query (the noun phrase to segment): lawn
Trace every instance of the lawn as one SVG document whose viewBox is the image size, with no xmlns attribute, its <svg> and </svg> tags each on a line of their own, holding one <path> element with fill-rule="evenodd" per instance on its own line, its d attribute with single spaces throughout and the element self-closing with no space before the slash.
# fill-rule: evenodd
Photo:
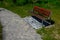
<svg viewBox="0 0 60 40">
<path fill-rule="evenodd" d="M 19 16 L 24 17 L 31 15 L 30 12 L 31 11 L 33 6 L 31 5 L 33 4 L 28 4 L 24 6 L 15 6 L 10 8 L 6 8 L 14 12 L 15 14 L 16 12 Z"/>
<path fill-rule="evenodd" d="M 36 30 L 38 34 L 42 35 L 42 39 L 45 40 L 60 40 L 60 8 L 56 8 L 52 7 L 53 6 L 48 7 L 44 5 L 40 7 L 42 7 L 48 9 L 52 11 L 52 15 L 51 16 L 52 20 L 56 21 L 55 22 L 54 26 L 53 26 L 50 28 L 44 28 L 44 27 L 40 29 Z M 31 15 L 29 11 L 32 10 L 33 6 L 32 4 L 28 4 L 23 6 L 14 6 L 16 5 L 13 6 L 7 3 L 5 3 L 0 6 L 1 7 L 5 8 L 9 10 L 10 10 L 15 13 L 22 17 L 30 16 Z M 2 36 L 2 27 L 0 23 L 0 40 L 1 40 Z M 50 9 L 50 7 L 51 7 L 51 8 Z"/>
</svg>

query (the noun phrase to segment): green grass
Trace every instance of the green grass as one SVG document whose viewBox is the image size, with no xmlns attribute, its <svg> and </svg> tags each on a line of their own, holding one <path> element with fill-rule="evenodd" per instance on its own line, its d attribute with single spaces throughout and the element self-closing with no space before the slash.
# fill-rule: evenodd
<svg viewBox="0 0 60 40">
<path fill-rule="evenodd" d="M 8 8 L 6 8 L 14 12 L 15 14 L 16 12 L 19 16 L 24 17 L 31 15 L 30 14 L 30 12 L 28 11 L 32 10 L 32 6 L 29 4 L 28 6 L 28 4 L 24 6 L 16 6 Z"/>
<path fill-rule="evenodd" d="M 52 20 L 56 21 L 55 22 L 55 24 L 53 25 L 56 25 L 50 28 L 46 28 L 38 29 L 37 32 L 38 34 L 42 35 L 42 39 L 45 40 L 60 40 L 60 8 L 54 8 L 55 6 L 48 4 L 50 6 L 48 6 L 45 4 L 40 7 L 42 7 L 48 9 L 52 11 L 52 15 L 50 16 L 52 16 Z M 32 15 L 28 12 L 33 8 L 33 5 L 32 4 L 28 4 L 23 6 L 17 6 L 12 4 L 12 5 L 8 3 L 4 2 L 4 4 L 3 2 L 1 6 L 0 4 L 0 7 L 2 7 L 12 11 L 13 12 L 14 12 L 20 16 L 23 17 L 29 16 Z M 0 23 L 0 39 L 2 39 L 2 27 Z"/>
</svg>

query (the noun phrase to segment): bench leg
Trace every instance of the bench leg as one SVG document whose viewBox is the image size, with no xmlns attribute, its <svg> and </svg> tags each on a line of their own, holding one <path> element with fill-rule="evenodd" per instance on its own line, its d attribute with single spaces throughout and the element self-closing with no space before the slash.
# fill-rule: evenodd
<svg viewBox="0 0 60 40">
<path fill-rule="evenodd" d="M 43 26 L 43 19 L 42 21 L 42 28 Z"/>
</svg>

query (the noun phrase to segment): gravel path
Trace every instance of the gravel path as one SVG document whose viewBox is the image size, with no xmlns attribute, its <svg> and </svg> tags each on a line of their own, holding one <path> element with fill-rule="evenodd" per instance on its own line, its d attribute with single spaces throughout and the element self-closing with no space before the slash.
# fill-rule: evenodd
<svg viewBox="0 0 60 40">
<path fill-rule="evenodd" d="M 34 29 L 28 24 L 20 17 L 16 14 L 12 12 L 2 8 L 0 8 L 0 20 L 3 26 L 3 40 L 42 40 L 40 35 L 36 33 Z M 2 11 L 1 12 L 1 10 L 2 10 Z"/>
</svg>

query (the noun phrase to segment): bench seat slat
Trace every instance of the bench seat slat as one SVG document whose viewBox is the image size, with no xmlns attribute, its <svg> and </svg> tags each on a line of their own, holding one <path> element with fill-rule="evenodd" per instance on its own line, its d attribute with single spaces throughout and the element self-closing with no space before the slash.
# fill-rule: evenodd
<svg viewBox="0 0 60 40">
<path fill-rule="evenodd" d="M 42 9 L 44 8 L 40 8 L 36 6 L 35 6 L 33 10 L 37 12 L 40 12 L 38 13 L 46 16 L 49 17 L 50 13 L 50 11 L 48 10 Z"/>
</svg>

